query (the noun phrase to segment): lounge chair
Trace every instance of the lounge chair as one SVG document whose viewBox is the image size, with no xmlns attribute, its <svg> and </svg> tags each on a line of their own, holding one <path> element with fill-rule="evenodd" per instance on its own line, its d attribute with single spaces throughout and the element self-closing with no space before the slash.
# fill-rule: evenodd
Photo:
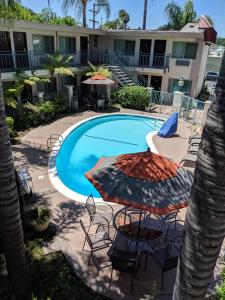
<svg viewBox="0 0 225 300">
<path fill-rule="evenodd" d="M 197 153 L 187 153 L 184 157 L 180 162 L 180 164 L 188 161 L 193 162 L 195 163 L 197 160 Z"/>
</svg>

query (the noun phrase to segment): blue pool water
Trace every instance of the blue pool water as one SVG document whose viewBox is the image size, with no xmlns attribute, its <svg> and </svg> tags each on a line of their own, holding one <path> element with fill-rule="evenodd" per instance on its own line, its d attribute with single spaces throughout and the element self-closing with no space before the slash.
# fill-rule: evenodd
<svg viewBox="0 0 225 300">
<path fill-rule="evenodd" d="M 73 191 L 87 196 L 91 193 L 96 197 L 100 197 L 98 192 L 86 178 L 84 174 L 92 168 L 102 156 L 113 156 L 121 154 L 138 152 L 147 150 L 146 136 L 149 132 L 157 130 L 162 126 L 163 122 L 164 121 L 142 116 L 126 115 L 109 115 L 97 118 L 87 121 L 76 128 L 67 136 L 62 145 L 57 156 L 56 165 L 58 175 L 63 184 Z"/>
</svg>

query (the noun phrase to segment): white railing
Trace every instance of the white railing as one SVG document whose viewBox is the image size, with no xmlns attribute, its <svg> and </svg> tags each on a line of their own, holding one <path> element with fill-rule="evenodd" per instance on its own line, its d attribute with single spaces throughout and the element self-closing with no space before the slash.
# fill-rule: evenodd
<svg viewBox="0 0 225 300">
<path fill-rule="evenodd" d="M 174 93 L 165 92 L 153 90 L 151 90 L 150 95 L 150 102 L 149 107 L 150 107 L 154 108 L 157 112 L 168 115 L 175 111 L 178 111 L 180 117 L 186 121 L 194 125 L 202 125 L 204 112 L 205 103 L 202 101 L 193 98 L 188 96 L 182 95 L 181 96 L 179 105 L 174 105 Z"/>
</svg>

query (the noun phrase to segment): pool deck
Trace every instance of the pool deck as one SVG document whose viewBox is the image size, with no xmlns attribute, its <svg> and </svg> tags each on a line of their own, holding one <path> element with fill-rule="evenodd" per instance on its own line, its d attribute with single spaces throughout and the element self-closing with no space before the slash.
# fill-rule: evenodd
<svg viewBox="0 0 225 300">
<path fill-rule="evenodd" d="M 46 149 L 47 138 L 54 133 L 61 134 L 70 127 L 81 120 L 101 114 L 91 111 L 86 111 L 63 117 L 46 125 L 40 126 L 32 130 L 21 138 L 20 143 L 13 145 L 14 160 L 17 167 L 27 167 L 33 179 L 34 191 L 40 204 L 46 205 L 52 209 L 53 215 L 52 221 L 57 225 L 58 233 L 52 245 L 45 249 L 46 252 L 61 249 L 71 263 L 76 273 L 81 277 L 85 284 L 101 294 L 114 299 L 127 299 L 131 300 L 142 299 L 171 299 L 176 270 L 172 270 L 165 273 L 164 289 L 160 290 L 160 271 L 150 258 L 149 265 L 147 270 L 141 270 L 138 275 L 137 281 L 135 280 L 134 286 L 135 294 L 129 294 L 129 277 L 125 276 L 118 277 L 118 273 L 114 271 L 113 282 L 110 289 L 108 287 L 111 271 L 111 267 L 104 261 L 107 257 L 106 253 L 101 252 L 96 257 L 99 267 L 91 266 L 87 267 L 88 252 L 81 251 L 84 239 L 84 235 L 81 230 L 79 222 L 80 218 L 88 225 L 89 219 L 84 206 L 76 201 L 68 199 L 59 193 L 51 184 L 48 174 L 48 167 L 49 153 Z M 164 155 L 172 159 L 178 163 L 186 153 L 188 145 L 188 138 L 191 133 L 191 125 L 179 119 L 177 136 L 167 139 L 163 139 L 156 136 L 153 139 L 159 153 Z M 162 117 L 167 118 L 168 116 L 145 112 L 140 112 L 132 110 L 120 109 L 120 113 L 133 113 L 156 117 Z M 186 210 L 184 208 L 180 214 L 180 218 L 184 219 Z M 119 205 L 113 205 L 115 211 L 122 207 Z"/>
</svg>

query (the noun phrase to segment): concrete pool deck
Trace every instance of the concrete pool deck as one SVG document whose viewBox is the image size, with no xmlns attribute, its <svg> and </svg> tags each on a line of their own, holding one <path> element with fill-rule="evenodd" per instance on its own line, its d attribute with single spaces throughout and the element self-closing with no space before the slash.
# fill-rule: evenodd
<svg viewBox="0 0 225 300">
<path fill-rule="evenodd" d="M 13 151 L 15 163 L 17 167 L 27 167 L 33 179 L 34 191 L 40 204 L 46 205 L 52 209 L 53 215 L 53 222 L 57 225 L 58 233 L 52 245 L 52 250 L 62 250 L 73 267 L 75 271 L 81 278 L 85 284 L 101 294 L 114 299 L 171 299 L 176 270 L 172 270 L 165 273 L 164 289 L 160 290 L 160 271 L 150 257 L 147 271 L 142 268 L 134 282 L 135 295 L 132 295 L 128 292 L 129 288 L 129 276 L 118 276 L 118 272 L 114 272 L 112 284 L 110 290 L 108 287 L 111 268 L 105 260 L 107 257 L 106 252 L 99 253 L 96 257 L 99 267 L 91 266 L 87 267 L 88 252 L 82 251 L 84 236 L 79 223 L 80 217 L 88 225 L 89 219 L 85 207 L 81 203 L 68 199 L 59 193 L 51 184 L 48 174 L 48 167 L 49 153 L 47 150 L 47 140 L 50 135 L 55 133 L 60 134 L 76 123 L 87 118 L 102 114 L 91 111 L 86 111 L 61 118 L 48 124 L 37 127 L 21 138 L 20 143 L 13 145 Z M 191 133 L 191 125 L 179 119 L 177 136 L 169 139 L 164 139 L 154 136 L 153 140 L 160 154 L 162 154 L 172 159 L 176 162 L 179 162 L 187 152 L 188 143 L 188 139 Z M 168 116 L 145 112 L 140 114 L 156 117 L 162 117 L 167 118 Z M 121 109 L 121 113 L 141 113 L 134 110 Z M 184 219 L 185 215 L 186 209 L 181 210 L 179 218 Z M 115 212 L 122 207 L 119 205 L 113 205 Z"/>
</svg>

